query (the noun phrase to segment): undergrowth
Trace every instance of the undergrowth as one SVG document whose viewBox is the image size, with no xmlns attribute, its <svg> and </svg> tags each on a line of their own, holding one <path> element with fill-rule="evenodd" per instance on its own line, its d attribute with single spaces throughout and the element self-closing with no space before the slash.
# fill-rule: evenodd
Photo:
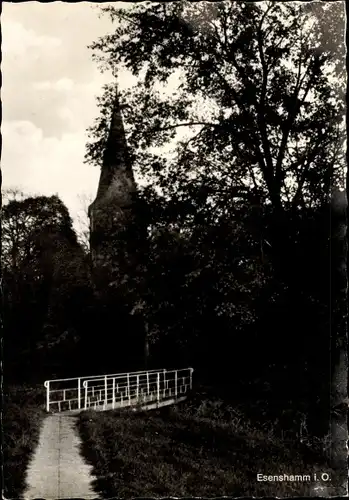
<svg viewBox="0 0 349 500">
<path fill-rule="evenodd" d="M 255 425 L 244 416 L 243 412 L 221 401 L 197 400 L 180 405 L 142 413 L 126 411 L 94 412 L 89 411 L 81 414 L 77 424 L 83 442 L 82 449 L 83 456 L 93 467 L 93 474 L 97 478 L 93 487 L 105 498 L 139 496 L 282 496 L 310 496 L 314 481 L 281 482 L 257 481 L 257 474 L 270 475 L 312 475 L 318 471 L 330 471 L 329 466 L 323 451 L 323 443 L 310 447 L 295 440 L 288 442 L 276 436 L 271 422 L 264 429 Z"/>
<path fill-rule="evenodd" d="M 43 387 L 10 386 L 3 388 L 2 430 L 3 472 L 3 496 L 9 499 L 18 498 L 24 493 L 26 486 L 26 471 L 33 453 L 38 443 L 41 426 L 45 413 L 43 405 L 44 399 Z"/>
</svg>

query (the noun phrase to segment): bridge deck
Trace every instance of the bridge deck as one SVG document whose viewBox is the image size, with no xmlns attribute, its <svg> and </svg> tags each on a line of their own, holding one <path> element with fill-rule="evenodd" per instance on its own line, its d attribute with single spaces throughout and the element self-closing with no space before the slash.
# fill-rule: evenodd
<svg viewBox="0 0 349 500">
<path fill-rule="evenodd" d="M 171 398 L 165 400 L 153 401 L 139 403 L 139 400 L 134 399 L 133 402 L 131 399 L 131 405 L 114 405 L 114 407 L 111 403 L 106 405 L 101 405 L 95 408 L 93 406 L 89 409 L 96 411 L 108 411 L 116 409 L 125 409 L 134 411 L 141 410 L 149 410 L 159 408 L 170 405 L 176 404 L 186 400 L 188 396 L 181 396 L 183 397 Z M 66 415 L 75 416 L 80 413 L 87 410 L 83 409 L 77 409 L 75 410 L 69 410 L 63 411 L 55 415 Z"/>
</svg>

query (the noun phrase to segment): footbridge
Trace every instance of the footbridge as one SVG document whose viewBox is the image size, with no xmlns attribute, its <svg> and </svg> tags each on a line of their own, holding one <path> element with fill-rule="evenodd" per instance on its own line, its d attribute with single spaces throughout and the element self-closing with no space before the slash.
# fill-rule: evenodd
<svg viewBox="0 0 349 500">
<path fill-rule="evenodd" d="M 150 409 L 172 404 L 185 400 L 192 387 L 193 368 L 171 370 L 163 369 L 83 377 L 49 380 L 43 382 L 46 389 L 46 409 L 48 413 L 77 412 L 88 410 L 102 411 L 121 408 L 142 409 Z"/>
</svg>

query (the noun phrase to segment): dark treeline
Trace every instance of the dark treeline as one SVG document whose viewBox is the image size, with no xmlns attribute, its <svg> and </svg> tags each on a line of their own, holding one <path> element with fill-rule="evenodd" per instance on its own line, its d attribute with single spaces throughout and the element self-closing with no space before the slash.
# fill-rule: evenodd
<svg viewBox="0 0 349 500">
<path fill-rule="evenodd" d="M 138 5 L 126 10 L 109 7 L 104 9 L 117 23 L 116 32 L 92 45 L 96 59 L 109 69 L 121 64 L 140 78 L 137 87 L 122 93 L 124 117 L 135 170 L 151 179 L 151 183 L 139 191 L 139 232 L 147 228 L 148 239 L 140 251 L 140 264 L 113 262 L 117 270 L 108 286 L 98 288 L 92 276 L 90 257 L 78 242 L 67 209 L 56 196 L 8 200 L 3 209 L 3 263 L 5 310 L 5 361 L 8 376 L 24 379 L 137 370 L 144 367 L 144 329 L 149 341 L 148 367 L 194 366 L 196 379 L 224 390 L 237 399 L 264 398 L 280 407 L 281 401 L 311 412 L 314 432 L 327 432 L 332 373 L 337 367 L 343 325 L 344 251 L 345 196 L 343 192 L 344 153 L 343 146 L 343 9 L 341 4 L 224 3 L 196 4 L 179 3 Z M 92 139 L 87 148 L 87 161 L 100 165 L 113 98 L 112 86 L 106 86 L 100 103 L 101 115 L 90 131 Z M 163 95 L 155 85 L 165 83 L 179 68 L 182 72 L 177 90 Z M 179 138 L 174 154 L 167 156 L 153 151 L 153 146 L 164 146 Z M 175 136 L 183 128 L 188 129 L 188 136 Z M 124 243 L 120 236 L 113 244 L 116 248 Z M 328 82 L 328 69 L 335 80 Z"/>
<path fill-rule="evenodd" d="M 257 237 L 253 222 L 258 228 L 262 221 L 253 218 L 253 208 L 241 205 L 236 219 L 231 218 L 218 225 L 204 225 L 184 234 L 169 228 L 156 229 L 149 238 L 150 257 L 147 269 L 135 276 L 128 270 L 127 280 L 118 288 L 96 292 L 91 280 L 90 260 L 77 241 L 67 209 L 57 197 L 38 197 L 8 202 L 3 208 L 3 253 L 5 341 L 4 358 L 7 380 L 41 382 L 46 378 L 123 371 L 143 368 L 143 342 L 141 321 L 134 310 L 139 308 L 146 319 L 151 333 L 149 367 L 194 366 L 199 380 L 217 386 L 221 392 L 224 387 L 237 399 L 266 396 L 272 404 L 272 394 L 280 405 L 280 398 L 301 405 L 305 402 L 315 404 L 317 412 L 329 410 L 330 373 L 335 367 L 336 359 L 330 356 L 331 333 L 342 321 L 344 307 L 338 304 L 341 277 L 338 269 L 343 255 L 338 236 L 345 213 L 344 199 L 337 199 L 341 210 L 331 210 L 330 204 L 308 213 L 304 219 L 289 220 L 290 243 L 283 257 L 289 262 L 282 280 L 274 274 L 269 249 Z M 143 296 L 139 297 L 138 289 L 143 289 Z M 331 227 L 332 241 L 328 236 Z"/>
</svg>

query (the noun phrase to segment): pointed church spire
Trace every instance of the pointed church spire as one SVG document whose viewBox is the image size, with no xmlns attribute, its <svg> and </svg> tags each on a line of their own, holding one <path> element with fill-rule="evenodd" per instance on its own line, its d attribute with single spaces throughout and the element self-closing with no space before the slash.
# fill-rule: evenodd
<svg viewBox="0 0 349 500">
<path fill-rule="evenodd" d="M 112 167 L 115 162 L 118 166 L 123 162 L 125 162 L 127 168 L 131 168 L 123 123 L 120 106 L 118 88 L 116 85 L 116 88 L 114 106 L 112 114 L 111 124 L 104 157 L 104 165 Z"/>
<path fill-rule="evenodd" d="M 135 216 L 135 206 L 137 190 L 126 140 L 119 100 L 117 85 L 109 130 L 104 153 L 96 198 L 89 207 L 90 229 L 90 242 L 92 258 L 95 262 L 97 256 L 103 259 L 110 253 L 106 240 L 116 236 L 123 226 L 130 225 Z"/>
<path fill-rule="evenodd" d="M 107 192 L 113 180 L 117 175 L 122 173 L 127 176 L 132 183 L 134 183 L 134 179 L 131 162 L 126 140 L 124 127 L 121 112 L 119 98 L 118 87 L 116 83 L 115 99 L 111 118 L 111 122 L 104 153 L 99 184 L 97 194 L 97 198 L 103 197 Z"/>
</svg>

